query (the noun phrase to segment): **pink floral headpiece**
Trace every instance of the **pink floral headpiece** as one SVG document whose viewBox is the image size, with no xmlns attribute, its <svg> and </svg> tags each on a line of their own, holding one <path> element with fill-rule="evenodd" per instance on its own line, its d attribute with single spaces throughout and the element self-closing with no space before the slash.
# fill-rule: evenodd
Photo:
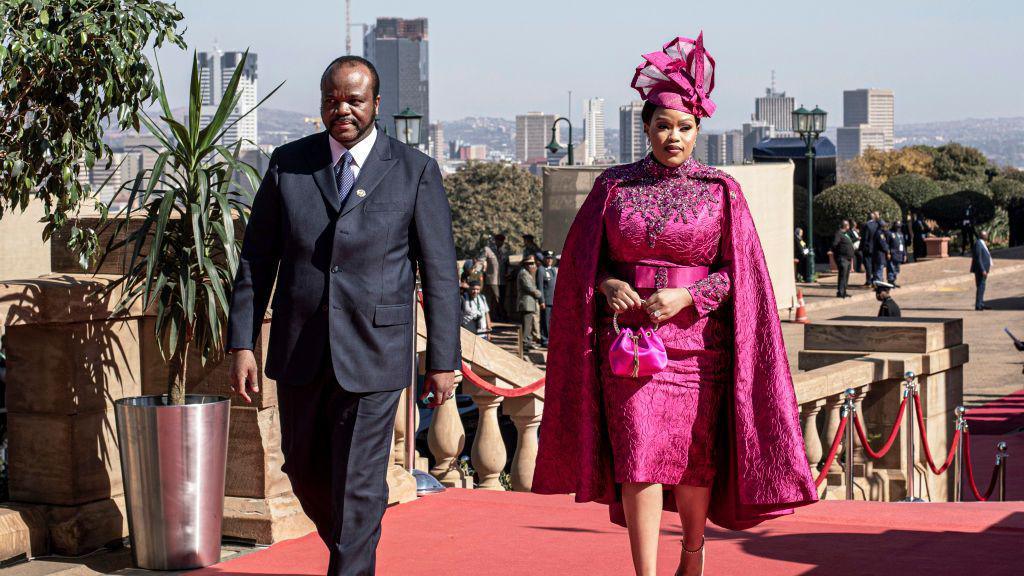
<svg viewBox="0 0 1024 576">
<path fill-rule="evenodd" d="M 710 117 L 716 109 L 716 104 L 709 98 L 714 86 L 715 61 L 704 49 L 702 31 L 696 40 L 679 37 L 664 45 L 662 51 L 643 55 L 645 62 L 637 66 L 631 86 L 638 90 L 642 99 L 662 107 L 682 111 L 698 117 Z"/>
</svg>

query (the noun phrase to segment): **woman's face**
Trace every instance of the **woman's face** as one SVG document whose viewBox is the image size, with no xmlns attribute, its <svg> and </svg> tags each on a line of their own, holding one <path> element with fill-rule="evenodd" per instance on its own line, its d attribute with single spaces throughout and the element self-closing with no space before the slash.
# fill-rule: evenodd
<svg viewBox="0 0 1024 576">
<path fill-rule="evenodd" d="M 648 136 L 654 157 L 662 164 L 671 167 L 678 167 L 691 156 L 699 130 L 696 118 L 691 114 L 671 109 L 658 107 L 655 112 L 649 124 L 645 124 L 645 130 Z"/>
</svg>

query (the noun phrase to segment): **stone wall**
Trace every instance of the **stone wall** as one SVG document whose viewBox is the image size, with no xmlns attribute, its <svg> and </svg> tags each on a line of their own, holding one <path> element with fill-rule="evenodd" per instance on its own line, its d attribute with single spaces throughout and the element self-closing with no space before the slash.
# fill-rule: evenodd
<svg viewBox="0 0 1024 576">
<path fill-rule="evenodd" d="M 789 308 L 795 297 L 793 254 L 792 177 L 794 167 L 792 163 L 768 163 L 764 164 L 726 166 L 720 167 L 740 183 L 754 219 L 766 258 L 778 307 Z M 575 215 L 592 188 L 595 180 L 608 167 L 600 166 L 544 167 L 543 172 L 543 247 L 560 253 Z"/>
<path fill-rule="evenodd" d="M 34 200 L 29 202 L 25 212 L 21 212 L 16 209 L 5 213 L 0 220 L 0 279 L 17 278 L 29 278 L 51 273 L 49 255 L 51 242 L 42 240 L 43 224 L 38 221 L 44 216 L 43 204 Z"/>
</svg>

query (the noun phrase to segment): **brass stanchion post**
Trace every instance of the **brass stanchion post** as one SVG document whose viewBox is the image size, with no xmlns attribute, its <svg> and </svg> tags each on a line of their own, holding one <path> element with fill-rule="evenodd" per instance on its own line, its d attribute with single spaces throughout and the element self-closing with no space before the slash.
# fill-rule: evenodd
<svg viewBox="0 0 1024 576">
<path fill-rule="evenodd" d="M 848 388 L 845 393 L 846 399 L 841 410 L 841 417 L 846 419 L 844 456 L 845 466 L 846 500 L 854 500 L 854 424 L 853 420 L 856 409 L 855 401 L 856 391 L 852 388 Z"/>
</svg>

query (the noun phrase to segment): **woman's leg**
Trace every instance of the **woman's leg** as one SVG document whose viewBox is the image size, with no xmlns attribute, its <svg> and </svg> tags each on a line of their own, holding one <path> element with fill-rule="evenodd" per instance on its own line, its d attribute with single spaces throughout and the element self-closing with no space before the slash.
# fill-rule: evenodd
<svg viewBox="0 0 1024 576">
<path fill-rule="evenodd" d="M 684 485 L 677 485 L 672 488 L 676 504 L 679 513 L 683 531 L 683 545 L 686 550 L 695 551 L 700 549 L 704 541 L 704 534 L 710 498 L 710 488 Z M 702 554 L 687 554 L 683 551 L 682 556 L 681 570 L 677 573 L 683 576 L 699 575 L 703 573 Z"/>
<path fill-rule="evenodd" d="M 662 509 L 663 503 L 662 484 L 627 483 L 622 485 L 622 496 L 634 568 L 637 576 L 655 576 Z"/>
</svg>

